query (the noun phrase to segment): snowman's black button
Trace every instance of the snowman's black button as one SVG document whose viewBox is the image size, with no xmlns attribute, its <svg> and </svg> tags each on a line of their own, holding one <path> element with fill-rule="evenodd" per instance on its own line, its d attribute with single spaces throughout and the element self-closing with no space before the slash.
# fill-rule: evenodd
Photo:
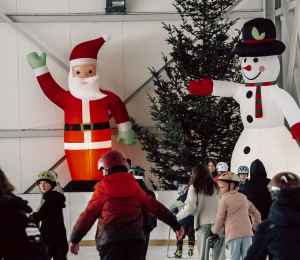
<svg viewBox="0 0 300 260">
<path fill-rule="evenodd" d="M 247 116 L 247 121 L 250 123 L 254 122 L 253 121 L 253 117 L 250 115 Z"/>
<path fill-rule="evenodd" d="M 248 146 L 247 145 L 244 149 L 244 153 L 247 154 L 250 152 L 250 147 Z"/>
<path fill-rule="evenodd" d="M 252 91 L 249 91 L 246 93 L 246 97 L 249 99 L 252 97 L 253 93 Z"/>
</svg>

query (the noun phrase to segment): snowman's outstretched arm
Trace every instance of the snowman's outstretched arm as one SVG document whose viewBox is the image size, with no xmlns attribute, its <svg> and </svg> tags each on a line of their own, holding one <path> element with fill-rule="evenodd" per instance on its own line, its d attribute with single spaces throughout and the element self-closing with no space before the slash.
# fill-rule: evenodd
<svg viewBox="0 0 300 260">
<path fill-rule="evenodd" d="M 191 94 L 198 95 L 210 95 L 224 97 L 233 97 L 243 86 L 242 84 L 238 83 L 223 81 L 211 80 L 207 78 L 203 78 L 202 80 L 198 81 L 191 81 L 189 84 L 189 91 Z"/>
<path fill-rule="evenodd" d="M 275 105 L 279 108 L 284 115 L 291 128 L 291 133 L 294 139 L 298 139 L 299 142 L 300 140 L 300 110 L 297 104 L 293 98 L 289 93 L 282 89 L 278 88 L 273 97 Z"/>
</svg>

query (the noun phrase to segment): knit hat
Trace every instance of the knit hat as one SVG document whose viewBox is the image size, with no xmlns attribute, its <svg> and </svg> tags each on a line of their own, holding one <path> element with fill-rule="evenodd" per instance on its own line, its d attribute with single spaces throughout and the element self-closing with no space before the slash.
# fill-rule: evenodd
<svg viewBox="0 0 300 260">
<path fill-rule="evenodd" d="M 104 34 L 102 37 L 89 41 L 84 42 L 79 44 L 74 47 L 71 53 L 70 58 L 70 65 L 71 67 L 76 65 L 89 64 L 97 65 L 97 55 L 99 50 L 105 42 L 109 41 L 112 37 L 108 34 Z"/>
</svg>

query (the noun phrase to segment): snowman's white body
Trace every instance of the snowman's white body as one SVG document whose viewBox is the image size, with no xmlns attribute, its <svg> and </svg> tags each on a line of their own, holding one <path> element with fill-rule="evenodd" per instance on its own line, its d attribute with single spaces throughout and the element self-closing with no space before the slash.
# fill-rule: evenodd
<svg viewBox="0 0 300 260">
<path fill-rule="evenodd" d="M 271 178 L 278 173 L 284 171 L 289 171 L 300 175 L 300 148 L 284 124 L 284 116 L 291 127 L 300 121 L 300 111 L 298 106 L 295 101 L 285 90 L 281 89 L 276 85 L 264 86 L 261 87 L 261 96 L 263 112 L 263 118 L 255 118 L 255 101 L 256 87 L 249 87 L 242 84 L 231 82 L 214 81 L 212 96 L 220 96 L 233 97 L 240 105 L 241 116 L 244 127 L 243 131 L 237 142 L 232 155 L 231 166 L 231 171 L 236 172 L 239 166 L 247 166 L 250 168 L 251 163 L 256 159 L 261 160 L 265 167 L 267 172 L 268 178 Z M 276 80 L 279 72 L 279 62 L 276 55 L 275 56 L 259 57 L 259 64 L 255 64 L 250 62 L 253 75 L 248 75 L 249 78 L 244 78 L 248 71 L 244 71 L 243 77 L 247 83 L 268 82 Z M 258 68 L 265 68 L 255 80 L 249 80 L 257 75 Z M 242 67 L 247 64 L 243 61 Z"/>
</svg>

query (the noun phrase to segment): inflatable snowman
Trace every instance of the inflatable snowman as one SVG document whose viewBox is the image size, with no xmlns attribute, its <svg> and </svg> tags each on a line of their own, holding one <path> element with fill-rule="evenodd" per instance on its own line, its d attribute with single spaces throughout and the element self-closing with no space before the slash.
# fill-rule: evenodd
<svg viewBox="0 0 300 260">
<path fill-rule="evenodd" d="M 242 74 L 246 83 L 245 85 L 237 83 L 204 79 L 200 81 L 192 81 L 189 85 L 189 92 L 196 95 L 209 95 L 225 97 L 233 97 L 240 105 L 241 117 L 244 125 L 244 129 L 235 146 L 232 156 L 231 165 L 231 171 L 236 172 L 239 166 L 250 166 L 253 161 L 257 159 L 262 161 L 266 169 L 268 177 L 271 178 L 278 173 L 284 171 L 289 171 L 300 175 L 300 149 L 297 142 L 292 138 L 300 140 L 300 110 L 294 99 L 284 90 L 278 87 L 276 81 L 280 71 L 280 64 L 277 56 L 285 51 L 285 45 L 281 42 L 276 40 L 276 31 L 275 26 L 270 19 L 256 18 L 245 23 L 242 29 L 243 41 L 236 45 L 234 52 L 242 58 Z M 284 116 L 291 127 L 291 134 L 284 125 Z"/>
</svg>

